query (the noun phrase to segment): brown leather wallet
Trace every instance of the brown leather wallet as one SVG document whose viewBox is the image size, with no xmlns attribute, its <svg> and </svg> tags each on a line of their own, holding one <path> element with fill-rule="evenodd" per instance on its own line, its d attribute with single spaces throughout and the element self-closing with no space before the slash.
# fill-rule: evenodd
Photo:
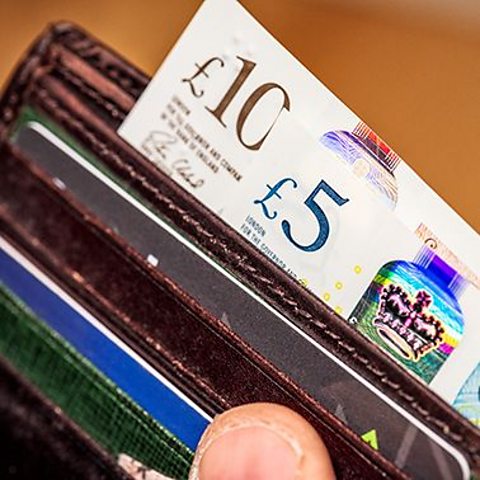
<svg viewBox="0 0 480 480">
<path fill-rule="evenodd" d="M 287 405 L 308 419 L 323 437 L 329 449 L 338 479 L 411 478 L 421 471 L 421 465 L 410 466 L 369 446 L 334 410 L 299 381 L 312 365 L 296 365 L 299 377 L 287 372 L 279 359 L 271 357 L 225 322 L 216 306 L 201 301 L 166 270 L 158 269 L 77 195 L 62 186 L 35 158 L 31 151 L 12 140 L 12 133 L 24 108 L 32 108 L 56 123 L 131 191 L 150 205 L 177 231 L 302 332 L 397 405 L 416 424 L 420 424 L 463 457 L 474 475 L 480 475 L 480 432 L 429 389 L 355 331 L 322 302 L 300 286 L 212 213 L 123 141 L 115 132 L 149 81 L 146 76 L 120 56 L 77 27 L 58 23 L 41 35 L 13 75 L 0 101 L 0 234 L 60 285 L 210 415 L 247 402 L 266 401 Z M 81 478 L 122 478 L 123 474 L 102 449 L 65 418 L 68 428 L 62 429 L 44 420 L 55 415 L 53 405 L 39 392 L 24 393 L 30 386 L 16 387 L 12 367 L 0 363 L 10 381 L 0 391 L 0 405 L 2 434 L 31 451 L 31 439 L 18 435 L 18 425 L 35 423 L 35 435 L 45 436 L 44 442 L 52 452 L 70 428 L 73 432 L 62 454 L 28 456 L 23 462 L 52 464 L 51 471 L 73 471 Z M 104 452 L 97 456 L 96 466 L 83 471 L 77 465 L 90 464 L 93 450 Z M 28 413 L 35 401 L 41 408 L 35 419 Z M 16 410 L 9 409 L 17 394 L 23 399 Z M 192 262 L 190 281 L 196 282 L 196 263 Z M 424 471 L 421 478 L 439 478 L 435 472 Z M 358 396 L 358 408 L 368 408 L 368 402 Z M 463 478 L 453 471 L 441 478 Z M 340 393 L 332 386 L 331 398 Z M 170 255 L 167 246 L 159 254 Z"/>
</svg>

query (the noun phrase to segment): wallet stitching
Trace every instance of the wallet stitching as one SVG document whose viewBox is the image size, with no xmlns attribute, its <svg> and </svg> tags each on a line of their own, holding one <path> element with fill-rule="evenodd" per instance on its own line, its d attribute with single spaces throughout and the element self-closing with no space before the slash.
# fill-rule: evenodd
<svg viewBox="0 0 480 480">
<path fill-rule="evenodd" d="M 58 64 L 56 70 L 62 77 L 65 81 L 79 90 L 79 92 L 83 94 L 100 106 L 104 108 L 113 119 L 117 120 L 121 120 L 126 117 L 126 112 L 116 103 L 98 92 L 91 87 L 80 77 L 75 74 L 62 64 Z"/>
<path fill-rule="evenodd" d="M 75 34 L 81 37 L 85 45 L 78 49 L 77 49 L 69 43 L 75 43 L 76 39 L 75 38 L 72 42 L 68 37 L 63 39 L 67 41 L 62 42 L 62 46 L 66 48 L 72 53 L 82 59 L 93 68 L 107 77 L 117 86 L 124 90 L 134 89 L 136 94 L 140 94 L 147 85 L 140 80 L 132 78 L 131 73 L 120 65 L 109 63 L 107 68 L 103 69 L 95 59 L 91 52 L 88 52 L 88 49 L 96 48 L 100 46 L 98 41 L 89 38 L 82 32 L 76 29 Z"/>
<path fill-rule="evenodd" d="M 144 177 L 135 172 L 131 165 L 127 165 L 118 153 L 113 151 L 106 142 L 99 139 L 93 130 L 69 110 L 69 117 L 74 119 L 81 129 L 101 147 L 102 151 L 113 159 L 121 166 L 128 169 L 132 178 L 140 182 L 143 186 L 151 191 L 159 201 L 165 204 L 171 210 L 182 216 L 183 220 L 195 227 L 198 232 L 205 236 L 210 243 L 223 249 L 236 259 L 242 268 L 244 259 L 240 254 L 231 251 L 224 241 L 218 241 L 213 234 L 203 227 L 201 223 L 190 215 L 187 211 L 177 206 L 166 197 Z M 389 379 L 387 374 L 367 358 L 356 351 L 356 347 L 343 340 L 344 345 L 349 349 L 349 353 L 366 368 L 385 383 L 401 397 L 422 417 L 428 422 L 431 422 L 440 428 L 445 436 L 460 444 L 468 451 L 476 454 L 479 449 L 474 447 L 472 448 L 463 435 L 452 432 L 448 424 L 430 414 L 428 409 L 424 407 L 410 394 L 402 389 L 399 384 Z M 339 335 L 330 330 L 325 323 L 316 321 L 310 313 L 302 309 L 295 300 L 290 299 L 282 289 L 274 286 L 272 281 L 258 272 L 254 267 L 248 266 L 249 273 L 257 273 L 256 280 L 267 285 L 270 290 L 296 309 L 297 314 L 309 322 L 314 321 L 314 325 L 338 344 Z M 47 102 L 53 102 L 52 106 L 61 105 L 64 110 L 68 110 L 61 101 L 44 87 L 37 93 Z"/>
</svg>

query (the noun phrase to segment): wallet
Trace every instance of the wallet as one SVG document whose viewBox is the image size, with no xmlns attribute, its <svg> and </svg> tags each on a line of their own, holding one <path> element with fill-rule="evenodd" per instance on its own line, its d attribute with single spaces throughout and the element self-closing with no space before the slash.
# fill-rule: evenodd
<svg viewBox="0 0 480 480">
<path fill-rule="evenodd" d="M 123 140 L 116 131 L 148 83 L 148 77 L 121 56 L 76 26 L 64 23 L 52 25 L 35 42 L 13 74 L 0 100 L 0 371 L 1 478 L 145 478 L 143 471 L 157 472 L 175 479 L 187 478 L 196 442 L 213 417 L 229 408 L 251 402 L 274 402 L 291 408 L 308 420 L 326 441 L 338 479 L 422 478 L 468 479 L 480 474 L 480 432 L 477 428 L 330 309 Z"/>
</svg>

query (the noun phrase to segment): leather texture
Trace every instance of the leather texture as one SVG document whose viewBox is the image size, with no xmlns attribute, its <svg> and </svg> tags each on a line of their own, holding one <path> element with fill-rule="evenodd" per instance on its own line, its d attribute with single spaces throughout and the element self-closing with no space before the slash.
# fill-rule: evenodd
<svg viewBox="0 0 480 480">
<path fill-rule="evenodd" d="M 310 420 L 322 435 L 331 450 L 338 478 L 406 478 L 404 474 L 369 447 L 286 376 L 253 350 L 170 280 L 152 268 L 115 234 L 107 229 L 72 198 L 57 189 L 43 173 L 8 144 L 8 133 L 23 104 L 33 105 L 49 115 L 128 184 L 156 207 L 162 214 L 287 317 L 415 416 L 464 453 L 476 472 L 480 464 L 480 432 L 432 392 L 355 331 L 320 301 L 303 289 L 215 216 L 119 138 L 116 129 L 148 83 L 148 78 L 115 53 L 79 29 L 63 23 L 53 27 L 39 39 L 15 74 L 0 102 L 0 130 L 2 174 L 0 180 L 0 230 L 43 268 L 48 270 L 77 297 L 153 363 L 158 369 L 178 383 L 209 412 L 216 413 L 231 406 L 253 401 L 273 401 L 290 406 Z M 132 295 L 141 290 L 142 296 Z"/>
</svg>

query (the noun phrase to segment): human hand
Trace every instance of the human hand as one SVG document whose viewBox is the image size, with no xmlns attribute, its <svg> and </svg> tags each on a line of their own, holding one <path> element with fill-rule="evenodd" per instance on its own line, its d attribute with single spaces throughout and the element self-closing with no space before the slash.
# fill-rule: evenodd
<svg viewBox="0 0 480 480">
<path fill-rule="evenodd" d="M 326 447 L 317 433 L 309 423 L 296 413 L 282 406 L 264 403 L 257 403 L 234 408 L 215 418 L 200 441 L 190 475 L 191 480 L 333 480 L 335 475 Z"/>
</svg>

